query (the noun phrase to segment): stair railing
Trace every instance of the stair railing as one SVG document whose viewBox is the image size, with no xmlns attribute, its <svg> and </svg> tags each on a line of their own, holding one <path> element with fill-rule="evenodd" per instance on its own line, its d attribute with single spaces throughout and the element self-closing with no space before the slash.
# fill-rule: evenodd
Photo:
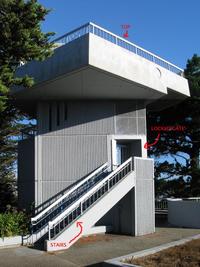
<svg viewBox="0 0 200 267">
<path fill-rule="evenodd" d="M 77 191 L 85 184 L 87 185 L 91 181 L 96 177 L 105 171 L 108 167 L 108 163 L 105 163 L 93 172 L 70 189 L 62 196 L 53 203 L 46 208 L 38 214 L 35 217 L 31 218 L 31 222 L 32 226 L 36 225 L 46 218 L 47 216 L 53 212 L 60 206 L 74 193 L 75 196 L 73 197 L 78 197 Z"/>
<path fill-rule="evenodd" d="M 132 157 L 131 157 L 116 169 L 90 190 L 80 198 L 68 208 L 61 214 L 52 221 L 51 220 L 48 224 L 48 230 L 49 240 L 53 239 L 54 238 L 59 234 L 82 215 L 85 211 L 93 205 L 102 197 L 111 190 L 117 184 L 123 179 L 131 172 L 133 171 Z"/>
</svg>

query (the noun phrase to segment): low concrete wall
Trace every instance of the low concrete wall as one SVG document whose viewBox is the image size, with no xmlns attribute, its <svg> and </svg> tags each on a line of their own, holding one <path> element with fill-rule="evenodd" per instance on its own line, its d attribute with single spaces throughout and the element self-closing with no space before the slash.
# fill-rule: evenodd
<svg viewBox="0 0 200 267">
<path fill-rule="evenodd" d="M 103 262 L 99 265 L 97 266 L 102 267 L 112 267 L 119 266 L 123 267 L 127 266 L 138 267 L 142 267 L 142 266 L 131 264 L 126 263 L 125 260 L 135 259 L 148 256 L 162 251 L 166 249 L 173 248 L 171 247 L 182 245 L 190 241 L 195 240 L 200 238 L 200 234 L 197 235 L 189 237 L 179 240 L 164 244 L 151 248 L 136 252 L 126 255 L 108 260 Z"/>
<path fill-rule="evenodd" d="M 200 200 L 194 199 L 195 200 L 190 199 L 186 200 L 180 199 L 168 199 L 168 222 L 173 225 L 183 227 L 196 228 L 200 228 Z"/>
<path fill-rule="evenodd" d="M 10 237 L 0 238 L 0 248 L 4 248 L 12 246 L 18 246 L 22 245 L 22 237 L 20 236 L 13 236 L 15 237 Z"/>
</svg>

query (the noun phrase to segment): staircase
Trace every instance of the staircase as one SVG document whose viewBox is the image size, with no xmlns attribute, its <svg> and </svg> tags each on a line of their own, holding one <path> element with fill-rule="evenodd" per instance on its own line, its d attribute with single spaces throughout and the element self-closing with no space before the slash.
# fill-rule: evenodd
<svg viewBox="0 0 200 267">
<path fill-rule="evenodd" d="M 33 244 L 41 240 L 49 239 L 45 242 L 47 251 L 54 251 L 68 248 L 72 245 L 83 235 L 87 233 L 95 224 L 102 217 L 121 199 L 134 187 L 135 183 L 134 174 L 132 164 L 132 158 L 130 158 L 112 172 L 109 171 L 110 167 L 108 163 L 105 163 L 85 178 L 76 184 L 57 200 L 31 219 L 31 235 L 27 242 Z"/>
</svg>

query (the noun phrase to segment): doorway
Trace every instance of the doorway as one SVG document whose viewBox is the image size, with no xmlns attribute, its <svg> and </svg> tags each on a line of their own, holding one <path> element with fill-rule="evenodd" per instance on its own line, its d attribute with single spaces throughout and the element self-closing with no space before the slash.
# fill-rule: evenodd
<svg viewBox="0 0 200 267">
<path fill-rule="evenodd" d="M 113 169 L 125 162 L 128 158 L 136 156 L 140 158 L 142 153 L 141 140 L 129 139 L 112 139 L 112 163 Z"/>
<path fill-rule="evenodd" d="M 116 148 L 116 161 L 117 165 L 121 165 L 124 162 L 131 156 L 130 153 L 130 149 L 131 151 L 130 146 L 132 144 L 127 143 L 123 143 L 125 144 L 118 142 L 117 141 Z"/>
</svg>

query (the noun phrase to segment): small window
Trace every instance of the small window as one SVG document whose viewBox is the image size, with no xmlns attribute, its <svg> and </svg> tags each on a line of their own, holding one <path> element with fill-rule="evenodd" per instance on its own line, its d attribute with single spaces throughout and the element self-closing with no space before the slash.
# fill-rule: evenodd
<svg viewBox="0 0 200 267">
<path fill-rule="evenodd" d="M 52 108 L 50 103 L 49 105 L 49 131 L 53 130 L 52 129 Z"/>
<path fill-rule="evenodd" d="M 64 120 L 66 121 L 68 118 L 68 107 L 67 103 L 64 103 Z"/>
<path fill-rule="evenodd" d="M 57 126 L 61 125 L 60 124 L 60 107 L 58 102 L 57 104 Z"/>
</svg>

